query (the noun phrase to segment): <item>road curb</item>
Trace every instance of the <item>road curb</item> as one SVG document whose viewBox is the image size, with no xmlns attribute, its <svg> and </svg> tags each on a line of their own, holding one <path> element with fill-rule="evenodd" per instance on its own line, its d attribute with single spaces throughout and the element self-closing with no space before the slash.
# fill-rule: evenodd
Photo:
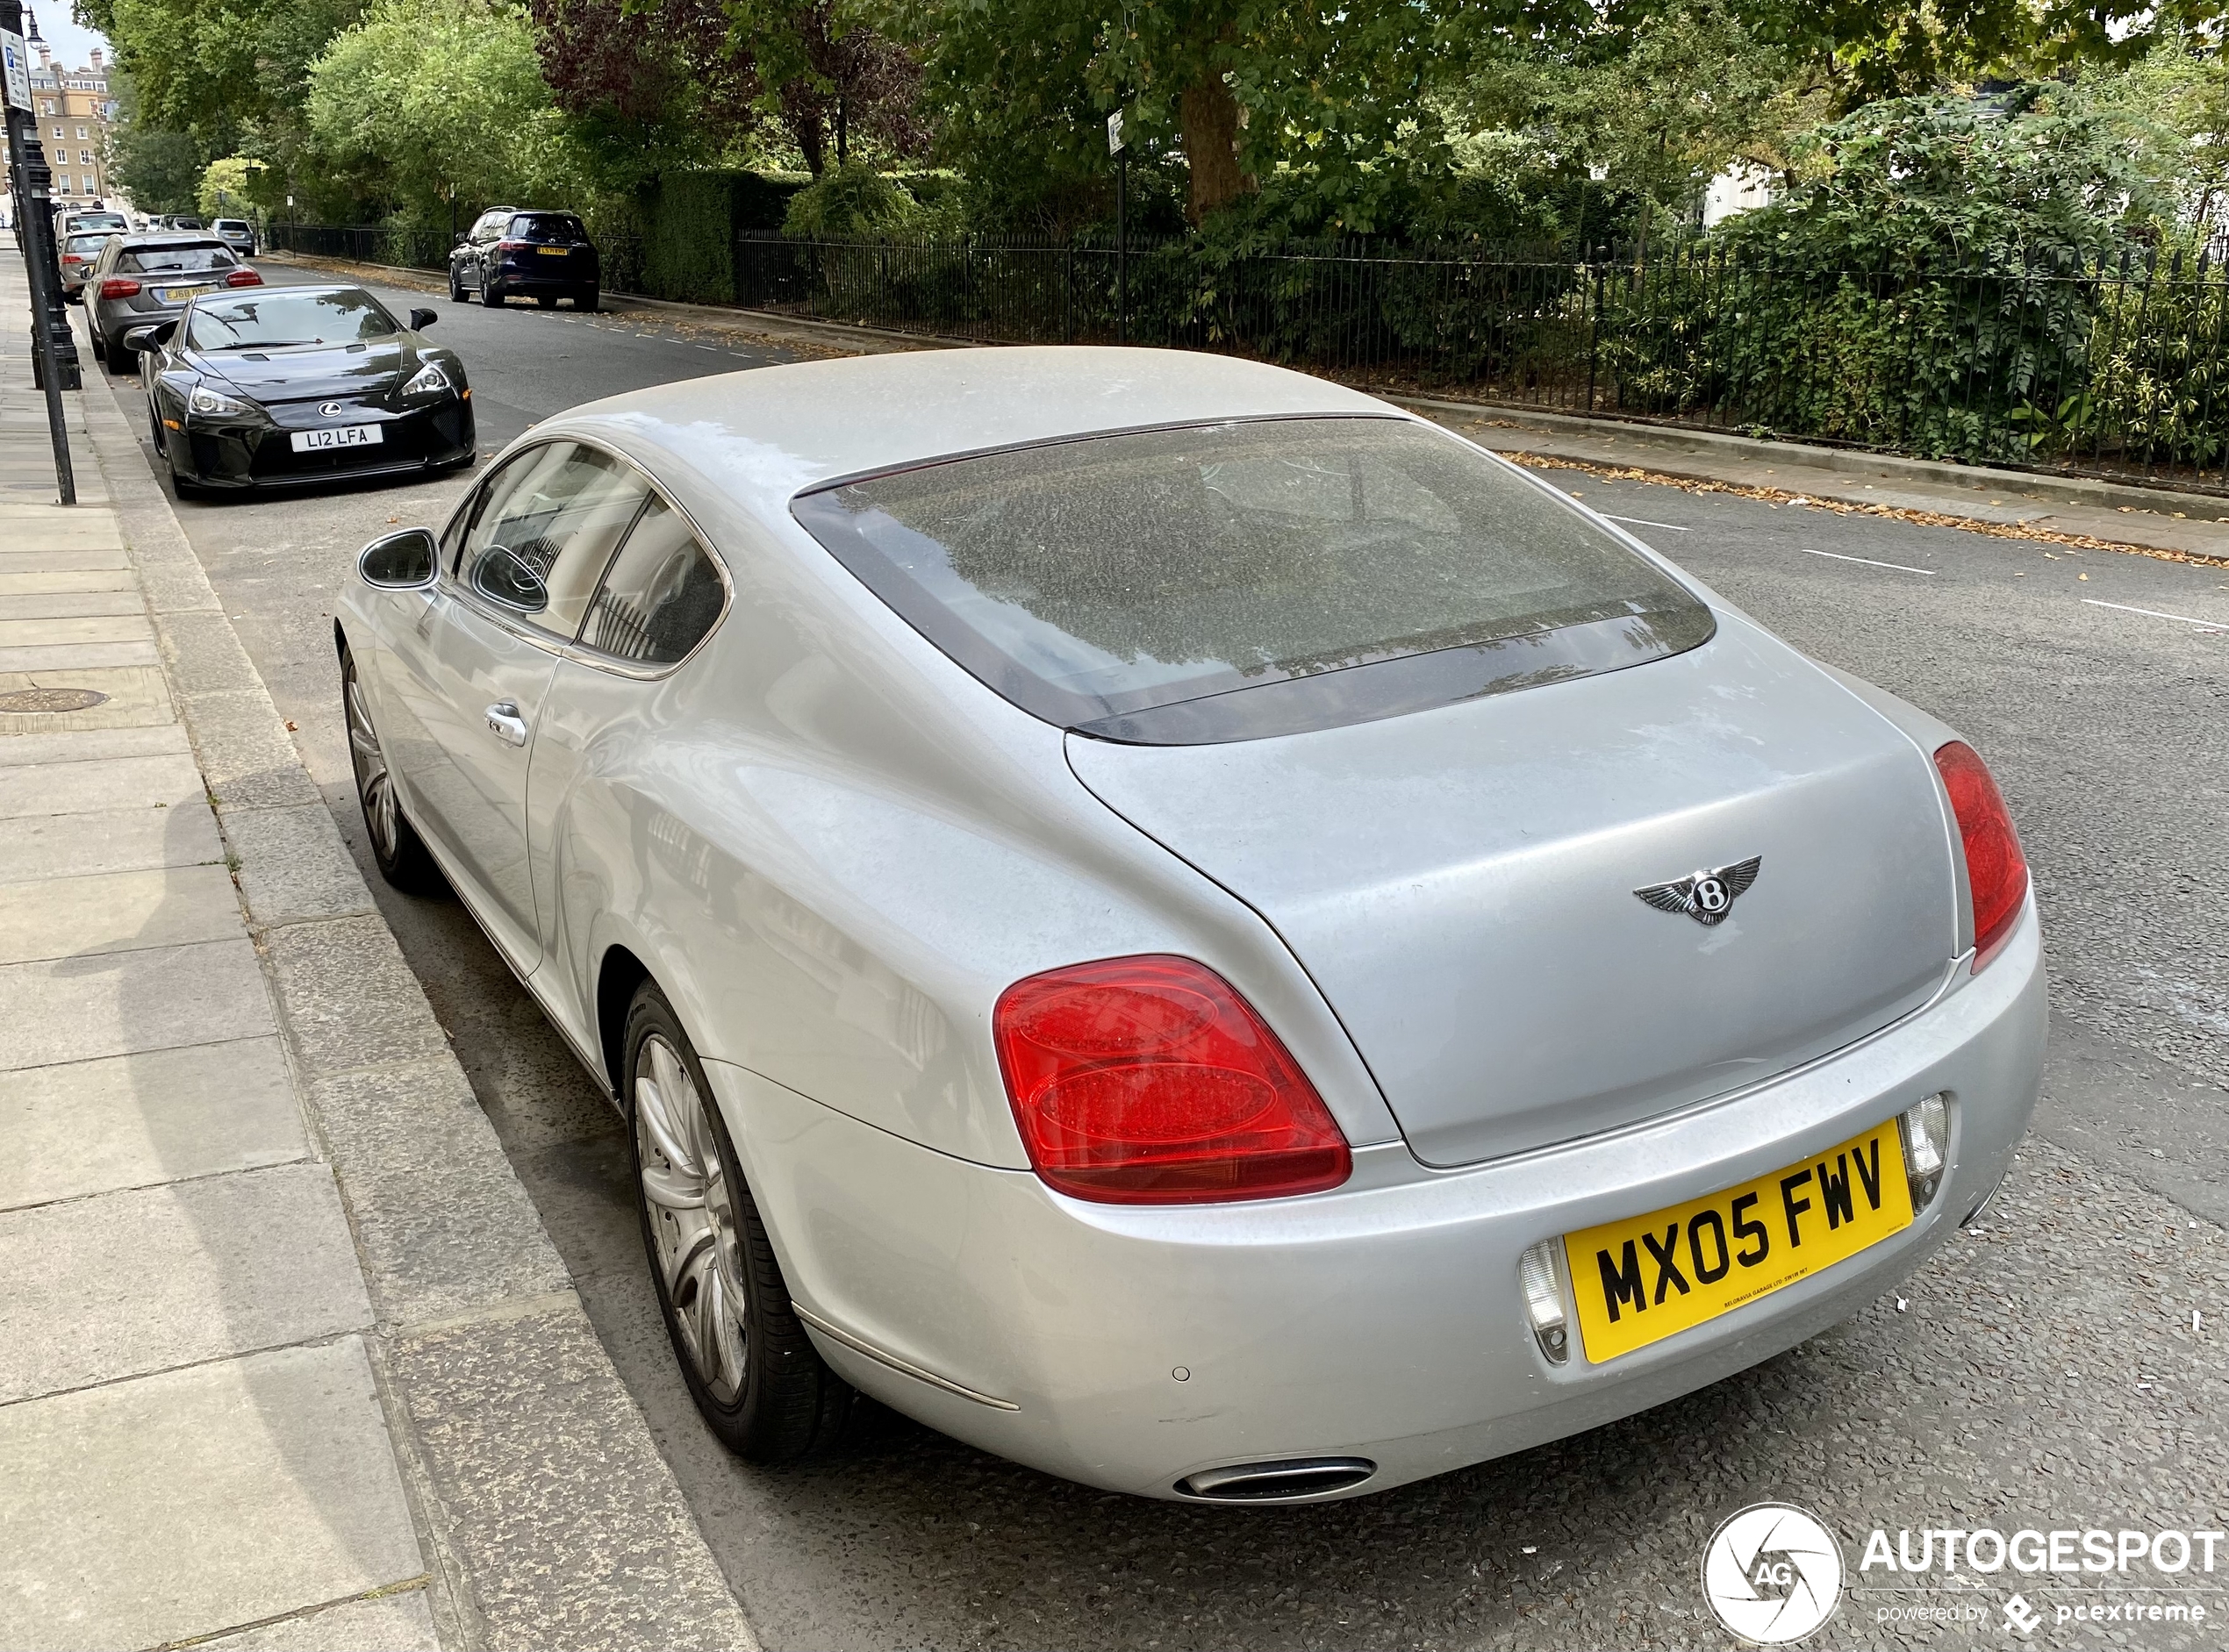
<svg viewBox="0 0 2229 1652">
<path fill-rule="evenodd" d="M 430 1570 L 436 1628 L 444 1647 L 756 1648 L 756 1640 L 634 1402 L 590 1324 L 567 1271 L 507 1158 L 178 521 L 102 368 L 90 361 L 85 419 L 131 560 L 140 575 L 162 666 L 210 796 L 278 1021 L 297 1102 L 335 1176 L 376 1321 L 367 1340 L 376 1385 Z"/>
</svg>

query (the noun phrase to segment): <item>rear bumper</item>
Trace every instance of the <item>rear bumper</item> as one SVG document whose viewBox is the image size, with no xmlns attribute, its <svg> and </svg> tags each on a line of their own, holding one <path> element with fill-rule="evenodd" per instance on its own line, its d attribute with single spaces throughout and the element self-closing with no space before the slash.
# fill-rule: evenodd
<svg viewBox="0 0 2229 1652">
<path fill-rule="evenodd" d="M 547 275 L 537 269 L 498 268 L 491 276 L 498 293 L 528 295 L 545 293 L 569 295 L 600 286 L 599 271 L 594 266 L 584 270 L 571 267 Z"/>
<path fill-rule="evenodd" d="M 1592 1427 L 1682 1395 L 1768 1358 L 1858 1312 L 1913 1270 L 1995 1189 L 2027 1123 L 2039 1081 L 2046 1018 L 2039 930 L 2032 905 L 2007 950 L 1980 977 L 1870 1040 L 1774 1083 L 1666 1120 L 1457 1171 L 1428 1171 L 1400 1144 L 1358 1150 L 1355 1179 L 1337 1192 L 1293 1200 L 1188 1209 L 1089 1205 L 1055 1196 L 1031 1175 L 972 1164 L 903 1141 L 735 1067 L 708 1066 L 797 1302 L 813 1316 L 820 1350 L 849 1381 L 904 1412 L 998 1454 L 1094 1486 L 1170 1498 L 1179 1478 L 1206 1468 L 1277 1458 L 1366 1457 L 1378 1471 L 1345 1495 L 1384 1489 Z M 1818 1274 L 1607 1364 L 1550 1364 L 1530 1335 L 1517 1290 L 1517 1258 L 1532 1243 L 1745 1183 L 1832 1146 L 1939 1091 L 1952 1096 L 1951 1159 L 1939 1191 L 1910 1228 Z"/>
</svg>

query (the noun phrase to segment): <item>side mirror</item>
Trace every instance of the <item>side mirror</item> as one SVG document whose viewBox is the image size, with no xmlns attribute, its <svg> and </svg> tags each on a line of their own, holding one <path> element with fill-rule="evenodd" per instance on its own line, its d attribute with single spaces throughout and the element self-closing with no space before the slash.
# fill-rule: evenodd
<svg viewBox="0 0 2229 1652">
<path fill-rule="evenodd" d="M 133 328 L 126 333 L 122 341 L 126 349 L 140 353 L 152 353 L 161 348 L 175 333 L 176 322 L 171 321 Z"/>
<path fill-rule="evenodd" d="M 430 584 L 434 576 L 437 552 L 435 538 L 429 529 L 413 528 L 377 539 L 364 547 L 359 555 L 358 572 L 364 583 L 381 589 L 406 590 L 419 588 Z"/>
<path fill-rule="evenodd" d="M 426 308 L 412 308 L 408 315 L 408 326 L 414 331 L 421 330 L 433 325 L 440 318 L 436 311 Z"/>
</svg>

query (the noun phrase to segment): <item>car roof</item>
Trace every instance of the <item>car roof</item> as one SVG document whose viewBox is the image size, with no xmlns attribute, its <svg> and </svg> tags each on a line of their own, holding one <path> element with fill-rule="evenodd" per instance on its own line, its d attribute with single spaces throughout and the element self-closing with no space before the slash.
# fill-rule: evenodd
<svg viewBox="0 0 2229 1652">
<path fill-rule="evenodd" d="M 1364 393 L 1277 366 L 1205 353 L 1133 347 L 1048 346 L 912 351 L 777 366 L 670 383 L 592 402 L 539 426 L 537 434 L 582 433 L 633 454 L 662 476 L 685 466 L 708 490 L 768 518 L 785 514 L 790 497 L 821 483 L 940 458 L 1126 429 L 1297 414 L 1408 416 Z"/>
<path fill-rule="evenodd" d="M 206 246 L 222 247 L 222 243 L 205 232 L 190 231 L 164 231 L 128 234 L 120 238 L 125 249 L 160 246 L 185 247 Z"/>
</svg>

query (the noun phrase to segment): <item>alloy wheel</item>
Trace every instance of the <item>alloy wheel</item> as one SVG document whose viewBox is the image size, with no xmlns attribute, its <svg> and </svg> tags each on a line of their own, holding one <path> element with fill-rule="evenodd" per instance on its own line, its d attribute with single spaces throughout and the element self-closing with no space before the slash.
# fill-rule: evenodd
<svg viewBox="0 0 2229 1652">
<path fill-rule="evenodd" d="M 634 1114 L 637 1161 L 658 1265 L 672 1316 L 696 1374 L 713 1400 L 723 1406 L 734 1404 L 743 1389 L 746 1366 L 745 1301 L 740 1231 L 731 1188 L 704 1099 L 686 1065 L 667 1039 L 653 1032 L 639 1046 L 634 1076 Z"/>
<path fill-rule="evenodd" d="M 400 839 L 398 805 L 391 772 L 369 712 L 361 683 L 351 667 L 345 683 L 345 716 L 351 756 L 367 827 L 372 837 L 375 852 L 383 863 L 395 860 Z"/>
</svg>

